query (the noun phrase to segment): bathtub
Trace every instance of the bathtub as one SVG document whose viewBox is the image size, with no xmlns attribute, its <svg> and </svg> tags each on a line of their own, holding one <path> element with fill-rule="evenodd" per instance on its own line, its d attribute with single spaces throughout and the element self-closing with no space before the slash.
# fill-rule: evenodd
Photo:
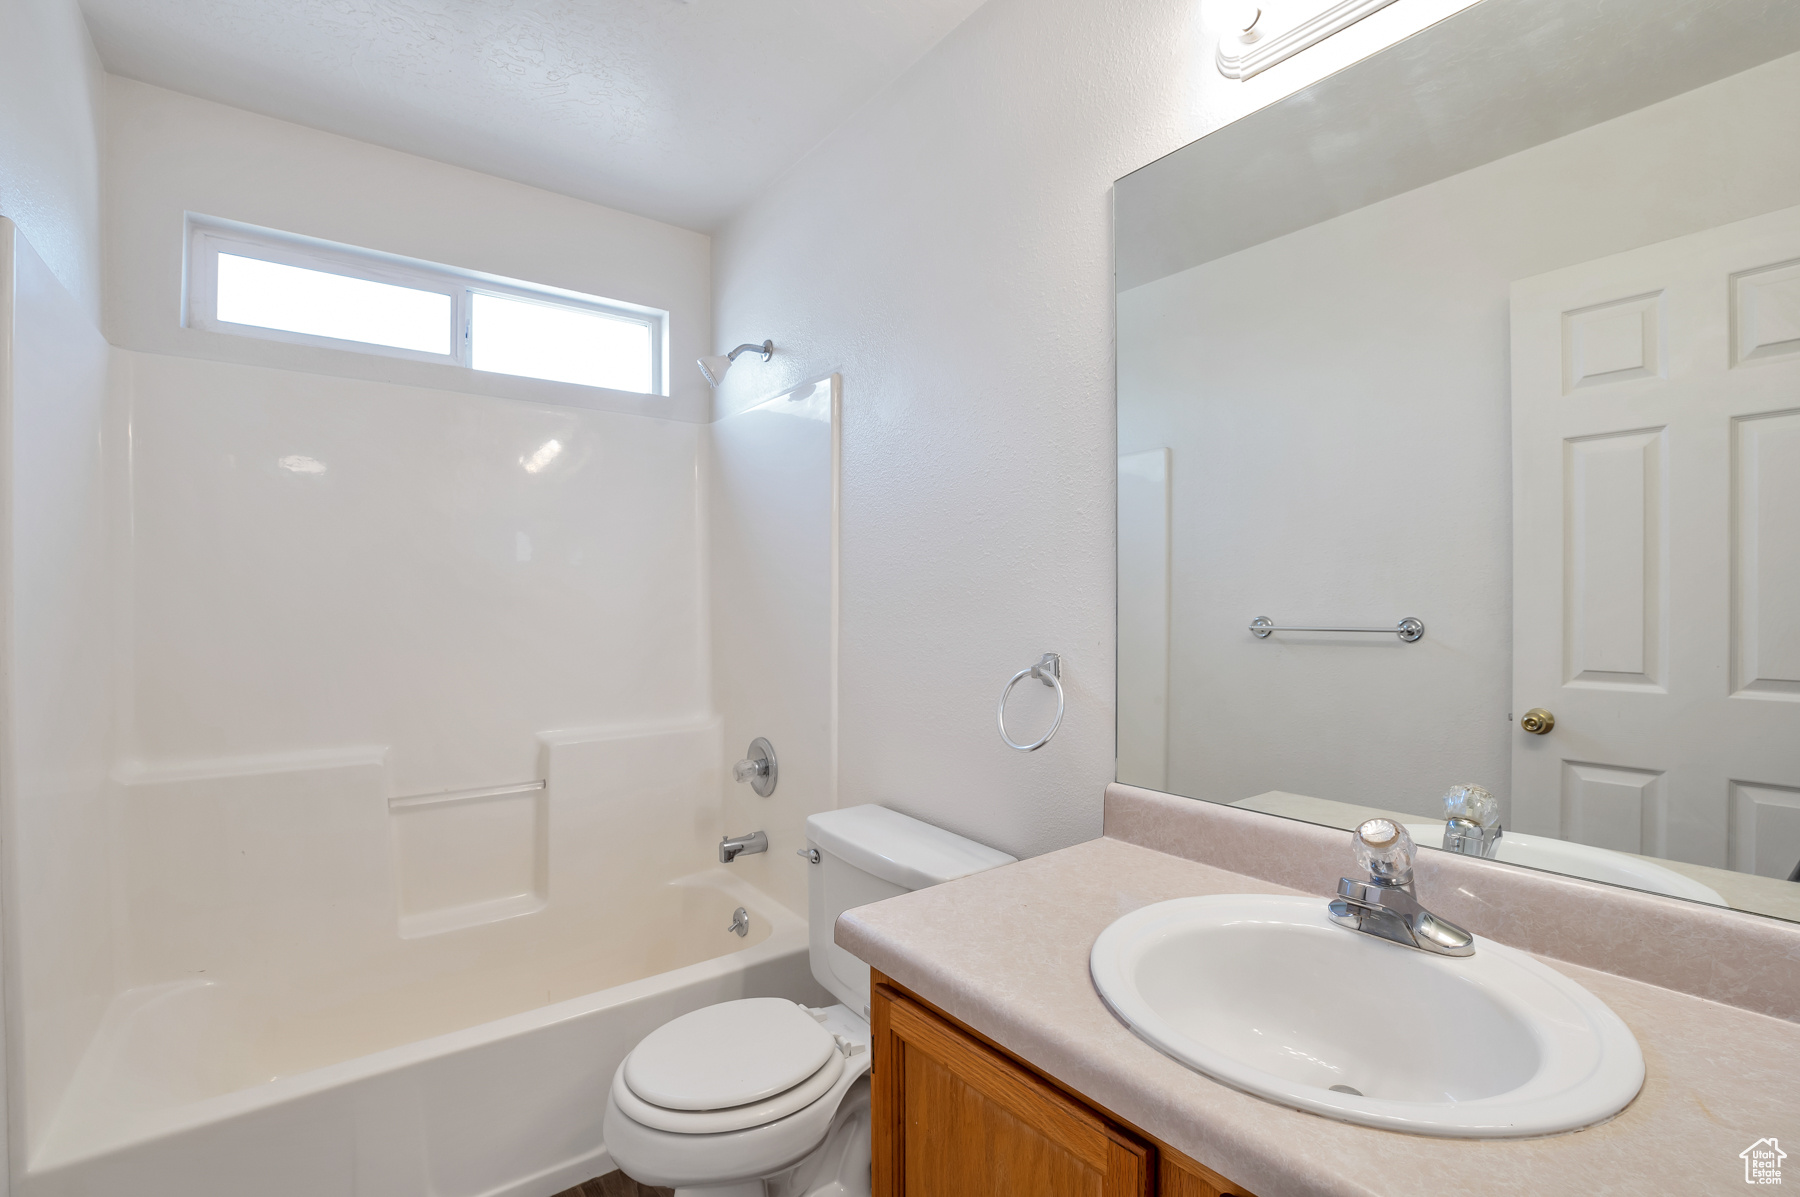
<svg viewBox="0 0 1800 1197">
<path fill-rule="evenodd" d="M 607 1087 L 618 1064 L 642 1036 L 677 1014 L 748 995 L 824 1001 L 809 972 L 805 921 L 720 867 L 663 883 L 586 942 L 496 970 L 473 958 L 462 983 L 436 982 L 433 992 L 381 990 L 327 1002 L 234 991 L 232 982 L 195 978 L 134 989 L 116 999 L 78 1071 L 57 1117 L 20 1178 L 22 1197 L 542 1197 L 612 1169 L 601 1134 Z M 740 904 L 750 912 L 751 932 L 741 938 L 725 929 Z M 557 1000 L 560 988 L 593 989 Z"/>
</svg>

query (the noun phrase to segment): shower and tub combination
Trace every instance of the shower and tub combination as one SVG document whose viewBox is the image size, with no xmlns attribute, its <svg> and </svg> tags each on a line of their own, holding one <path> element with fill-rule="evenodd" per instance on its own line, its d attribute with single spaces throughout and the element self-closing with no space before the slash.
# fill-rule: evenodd
<svg viewBox="0 0 1800 1197">
<path fill-rule="evenodd" d="M 325 979 L 289 996 L 236 981 L 179 982 L 132 991 L 114 1003 L 34 1164 L 31 1193 L 306 1194 L 550 1194 L 612 1169 L 598 1126 L 613 1071 L 641 1037 L 675 1015 L 735 997 L 808 994 L 805 921 L 755 887 L 715 869 L 676 878 L 653 867 L 626 867 L 615 899 L 594 901 L 605 921 L 574 918 L 509 951 L 499 932 L 392 962 L 389 976 Z M 745 910 L 749 931 L 742 939 L 728 930 L 734 910 Z M 478 963 L 446 960 L 465 951 Z"/>
<path fill-rule="evenodd" d="M 738 872 L 708 861 L 718 800 L 719 719 L 687 726 L 607 736 L 544 737 L 544 785 L 514 792 L 461 794 L 405 805 L 384 797 L 378 758 L 254 775 L 133 777 L 119 785 L 129 914 L 176 973 L 178 959 L 196 962 L 187 978 L 132 986 L 113 998 L 33 1159 L 32 1193 L 549 1194 L 610 1169 L 598 1129 L 612 1072 L 641 1036 L 674 1015 L 731 997 L 810 995 L 805 920 Z M 430 875 L 433 849 L 448 857 L 461 850 L 464 863 L 486 860 L 497 879 L 509 848 L 519 852 L 521 894 L 409 913 L 409 901 L 473 880 Z M 247 812 L 276 812 L 293 793 L 305 793 L 305 815 L 285 822 Z M 457 844 L 458 820 L 477 829 L 489 852 Z"/>
<path fill-rule="evenodd" d="M 13 1192 L 20 1197 L 353 1197 L 544 1197 L 611 1169 L 600 1129 L 612 1074 L 639 1038 L 682 1013 L 742 997 L 826 1000 L 807 968 L 805 817 L 831 807 L 836 378 L 804 384 L 706 423 L 108 346 L 11 224 L 0 219 L 0 390 L 11 435 L 7 510 L 6 1039 Z M 731 769 L 754 736 L 781 748 L 779 786 Z M 753 828 L 770 850 L 721 862 L 720 840 Z"/>
</svg>

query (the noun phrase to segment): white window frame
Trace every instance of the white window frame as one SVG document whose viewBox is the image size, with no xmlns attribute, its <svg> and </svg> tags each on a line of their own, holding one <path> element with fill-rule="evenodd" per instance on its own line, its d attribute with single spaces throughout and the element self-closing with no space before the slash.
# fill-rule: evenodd
<svg viewBox="0 0 1800 1197">
<path fill-rule="evenodd" d="M 473 295 L 484 294 L 594 313 L 643 325 L 651 332 L 651 396 L 668 396 L 668 313 L 662 310 L 315 239 L 189 213 L 187 219 L 184 324 L 196 330 L 380 356 L 457 366 L 473 371 L 471 334 Z M 218 257 L 222 253 L 450 296 L 450 352 L 441 354 L 224 321 L 217 318 Z M 606 390 L 581 384 L 532 379 L 554 385 Z M 481 372 L 496 377 L 530 377 Z"/>
</svg>

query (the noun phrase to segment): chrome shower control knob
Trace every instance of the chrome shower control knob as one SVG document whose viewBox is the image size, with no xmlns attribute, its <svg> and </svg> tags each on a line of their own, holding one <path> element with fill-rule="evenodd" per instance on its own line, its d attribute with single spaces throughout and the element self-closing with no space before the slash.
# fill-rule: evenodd
<svg viewBox="0 0 1800 1197">
<path fill-rule="evenodd" d="M 733 773 L 735 780 L 740 783 L 748 782 L 758 795 L 767 797 L 774 791 L 778 777 L 778 767 L 773 747 L 767 739 L 759 737 L 750 744 L 745 757 L 734 764 Z"/>
</svg>

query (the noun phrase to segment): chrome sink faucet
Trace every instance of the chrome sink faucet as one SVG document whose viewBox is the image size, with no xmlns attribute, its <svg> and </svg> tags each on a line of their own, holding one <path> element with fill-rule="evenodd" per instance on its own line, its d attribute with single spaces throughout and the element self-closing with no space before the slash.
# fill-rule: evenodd
<svg viewBox="0 0 1800 1197">
<path fill-rule="evenodd" d="M 722 837 L 719 847 L 719 856 L 721 863 L 732 863 L 739 855 L 763 853 L 768 850 L 768 840 L 764 831 L 760 830 L 737 836 Z"/>
<path fill-rule="evenodd" d="M 1372 819 L 1361 824 L 1353 834 L 1353 852 L 1359 864 L 1371 874 L 1367 883 L 1341 877 L 1336 897 L 1329 902 L 1329 917 L 1340 926 L 1416 949 L 1447 956 L 1470 956 L 1475 951 L 1472 934 L 1423 908 L 1414 891 L 1412 866 L 1415 847 L 1404 827 L 1387 819 Z"/>
<path fill-rule="evenodd" d="M 1491 859 L 1496 857 L 1503 833 L 1498 803 L 1490 792 L 1478 785 L 1465 783 L 1454 786 L 1444 795 L 1443 802 L 1446 821 L 1442 847 L 1448 851 Z"/>
</svg>

